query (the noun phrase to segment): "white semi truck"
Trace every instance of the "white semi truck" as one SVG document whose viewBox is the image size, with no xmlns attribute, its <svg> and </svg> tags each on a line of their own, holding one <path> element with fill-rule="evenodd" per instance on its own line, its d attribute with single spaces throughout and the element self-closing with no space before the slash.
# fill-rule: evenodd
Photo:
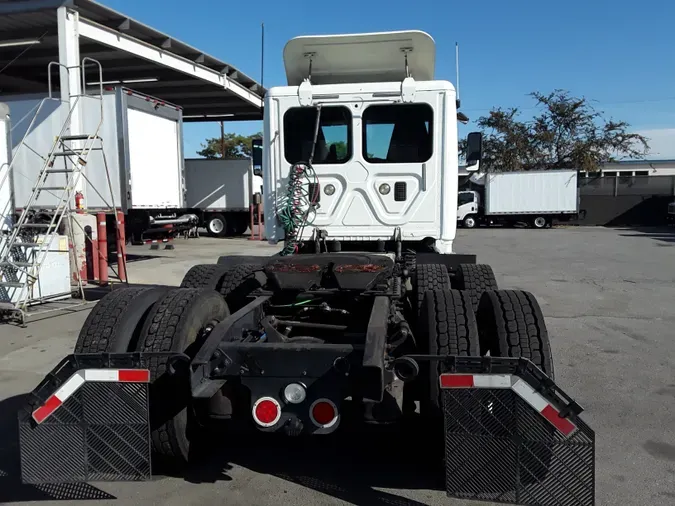
<svg viewBox="0 0 675 506">
<path fill-rule="evenodd" d="M 535 228 L 541 229 L 551 226 L 554 221 L 569 221 L 577 218 L 579 210 L 579 197 L 577 179 L 578 174 L 576 170 L 550 170 L 546 171 L 524 171 L 499 173 L 475 174 L 469 179 L 481 189 L 458 192 L 457 223 L 466 228 L 473 228 L 481 224 L 490 225 L 500 224 L 509 225 L 523 222 Z"/>
<path fill-rule="evenodd" d="M 265 99 L 264 130 L 265 225 L 269 241 L 285 243 L 277 254 L 266 256 L 226 256 L 213 263 L 192 266 L 179 287 L 130 287 L 111 291 L 92 311 L 71 354 L 40 383 L 19 415 L 22 482 L 151 479 L 151 454 L 182 469 L 202 453 L 193 451 L 199 435 L 223 441 L 264 432 L 290 437 L 322 437 L 340 431 L 353 436 L 354 459 L 374 450 L 354 425 L 399 427 L 387 433 L 392 449 L 416 444 L 415 451 L 402 451 L 395 465 L 430 474 L 434 462 L 451 497 L 545 505 L 594 505 L 595 435 L 579 416 L 582 408 L 555 384 L 552 354 L 545 319 L 533 293 L 498 288 L 492 269 L 454 251 L 458 175 L 456 91 L 450 82 L 434 79 L 435 43 L 428 34 L 418 31 L 302 37 L 290 40 L 283 52 L 289 85 L 270 89 Z M 480 133 L 469 136 L 469 162 L 480 161 Z M 229 432 L 240 424 L 256 431 Z"/>
</svg>

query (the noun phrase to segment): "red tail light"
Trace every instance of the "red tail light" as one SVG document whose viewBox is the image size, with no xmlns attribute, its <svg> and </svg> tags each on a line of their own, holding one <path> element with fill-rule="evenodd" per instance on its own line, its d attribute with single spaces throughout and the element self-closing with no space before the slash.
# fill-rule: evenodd
<svg viewBox="0 0 675 506">
<path fill-rule="evenodd" d="M 310 418 L 315 425 L 321 428 L 331 428 L 338 420 L 339 414 L 336 405 L 328 399 L 318 399 L 311 404 L 310 411 Z"/>
<path fill-rule="evenodd" d="M 281 416 L 281 406 L 273 397 L 262 397 L 255 402 L 253 406 L 252 413 L 254 419 L 257 424 L 263 427 L 270 427 L 276 424 L 279 420 Z"/>
</svg>

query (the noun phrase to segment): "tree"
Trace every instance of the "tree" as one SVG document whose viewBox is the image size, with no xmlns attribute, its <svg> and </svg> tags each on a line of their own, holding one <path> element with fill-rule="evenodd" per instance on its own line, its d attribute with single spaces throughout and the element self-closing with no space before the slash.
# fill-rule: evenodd
<svg viewBox="0 0 675 506">
<path fill-rule="evenodd" d="M 648 139 L 636 133 L 630 133 L 628 123 L 604 118 L 603 113 L 595 110 L 586 98 L 574 97 L 564 90 L 556 90 L 548 94 L 534 92 L 530 94 L 540 112 L 528 121 L 523 121 L 517 108 L 495 108 L 488 115 L 478 118 L 477 125 L 483 133 L 483 157 L 480 167 L 493 172 L 523 170 L 576 169 L 595 172 L 601 164 L 614 161 L 618 158 L 643 158 L 649 151 Z M 466 140 L 460 142 L 460 153 L 465 154 Z"/>
<path fill-rule="evenodd" d="M 197 155 L 210 159 L 223 158 L 223 150 L 226 159 L 237 159 L 250 157 L 252 150 L 252 139 L 259 137 L 263 137 L 261 133 L 248 136 L 244 136 L 233 133 L 226 133 L 221 141 L 220 137 L 207 139 L 206 144 L 202 143 L 202 150 L 198 151 Z"/>
</svg>

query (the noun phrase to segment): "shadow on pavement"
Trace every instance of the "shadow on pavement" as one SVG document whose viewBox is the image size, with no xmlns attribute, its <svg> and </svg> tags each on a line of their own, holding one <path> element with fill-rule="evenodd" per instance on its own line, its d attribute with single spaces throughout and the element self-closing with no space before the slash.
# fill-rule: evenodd
<svg viewBox="0 0 675 506">
<path fill-rule="evenodd" d="M 188 482 L 201 483 L 230 480 L 227 471 L 235 464 L 260 474 L 271 475 L 347 502 L 357 505 L 421 506 L 425 504 L 379 489 L 444 490 L 442 453 L 443 441 L 441 433 L 434 443 L 423 439 L 424 430 L 409 427 L 405 429 L 389 426 L 366 426 L 329 436 L 290 437 L 254 432 L 229 439 L 221 433 L 223 444 L 214 449 L 212 445 L 207 456 L 199 450 L 195 456 L 197 463 L 185 477 Z"/>
<path fill-rule="evenodd" d="M 644 237 L 653 239 L 656 241 L 667 243 L 675 243 L 675 228 L 665 227 L 625 227 L 618 229 L 623 237 Z"/>
<path fill-rule="evenodd" d="M 233 481 L 228 473 L 235 464 L 256 473 L 270 475 L 356 505 L 424 506 L 424 503 L 377 489 L 443 490 L 442 435 L 431 441 L 428 430 L 412 427 L 403 428 L 391 426 L 358 426 L 354 429 L 329 436 L 290 437 L 261 433 L 255 430 L 230 432 L 224 427 L 218 431 L 204 431 L 210 435 L 199 443 L 192 456 L 193 462 L 188 471 L 177 475 L 155 465 L 154 476 L 173 476 L 195 484 Z M 89 484 L 24 485 L 20 481 L 17 413 L 27 396 L 21 395 L 0 401 L 0 503 L 54 500 L 88 500 L 115 499 L 115 497 Z"/>
<path fill-rule="evenodd" d="M 60 484 L 26 485 L 22 484 L 20 478 L 20 468 L 19 439 L 17 417 L 17 412 L 26 400 L 27 395 L 19 395 L 0 401 L 0 503 L 55 500 L 88 500 L 115 499 L 115 497 L 91 485 L 82 483 L 72 484 Z"/>
</svg>

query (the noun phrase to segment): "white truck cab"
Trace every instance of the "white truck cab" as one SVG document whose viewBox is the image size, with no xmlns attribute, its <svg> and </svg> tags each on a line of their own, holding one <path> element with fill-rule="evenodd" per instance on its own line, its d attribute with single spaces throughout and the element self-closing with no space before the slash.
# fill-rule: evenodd
<svg viewBox="0 0 675 506">
<path fill-rule="evenodd" d="M 468 190 L 458 192 L 457 209 L 457 222 L 462 223 L 465 228 L 475 228 L 478 224 L 477 216 L 481 203 L 480 195 L 478 192 Z"/>
<path fill-rule="evenodd" d="M 304 209 L 312 207 L 297 236 L 298 241 L 325 240 L 347 242 L 386 241 L 398 239 L 404 242 L 431 244 L 437 253 L 452 253 L 457 224 L 458 148 L 456 93 L 450 81 L 434 80 L 435 43 L 429 35 L 419 30 L 349 35 L 305 36 L 290 40 L 283 51 L 288 86 L 271 88 L 265 98 L 263 168 L 266 190 L 264 197 L 265 216 L 278 217 L 289 204 L 288 186 L 290 173 L 298 163 L 309 164 L 313 153 L 307 184 L 311 202 L 305 201 Z M 286 231 L 280 219 L 265 219 L 265 229 L 268 242 L 276 243 L 285 239 Z"/>
</svg>

